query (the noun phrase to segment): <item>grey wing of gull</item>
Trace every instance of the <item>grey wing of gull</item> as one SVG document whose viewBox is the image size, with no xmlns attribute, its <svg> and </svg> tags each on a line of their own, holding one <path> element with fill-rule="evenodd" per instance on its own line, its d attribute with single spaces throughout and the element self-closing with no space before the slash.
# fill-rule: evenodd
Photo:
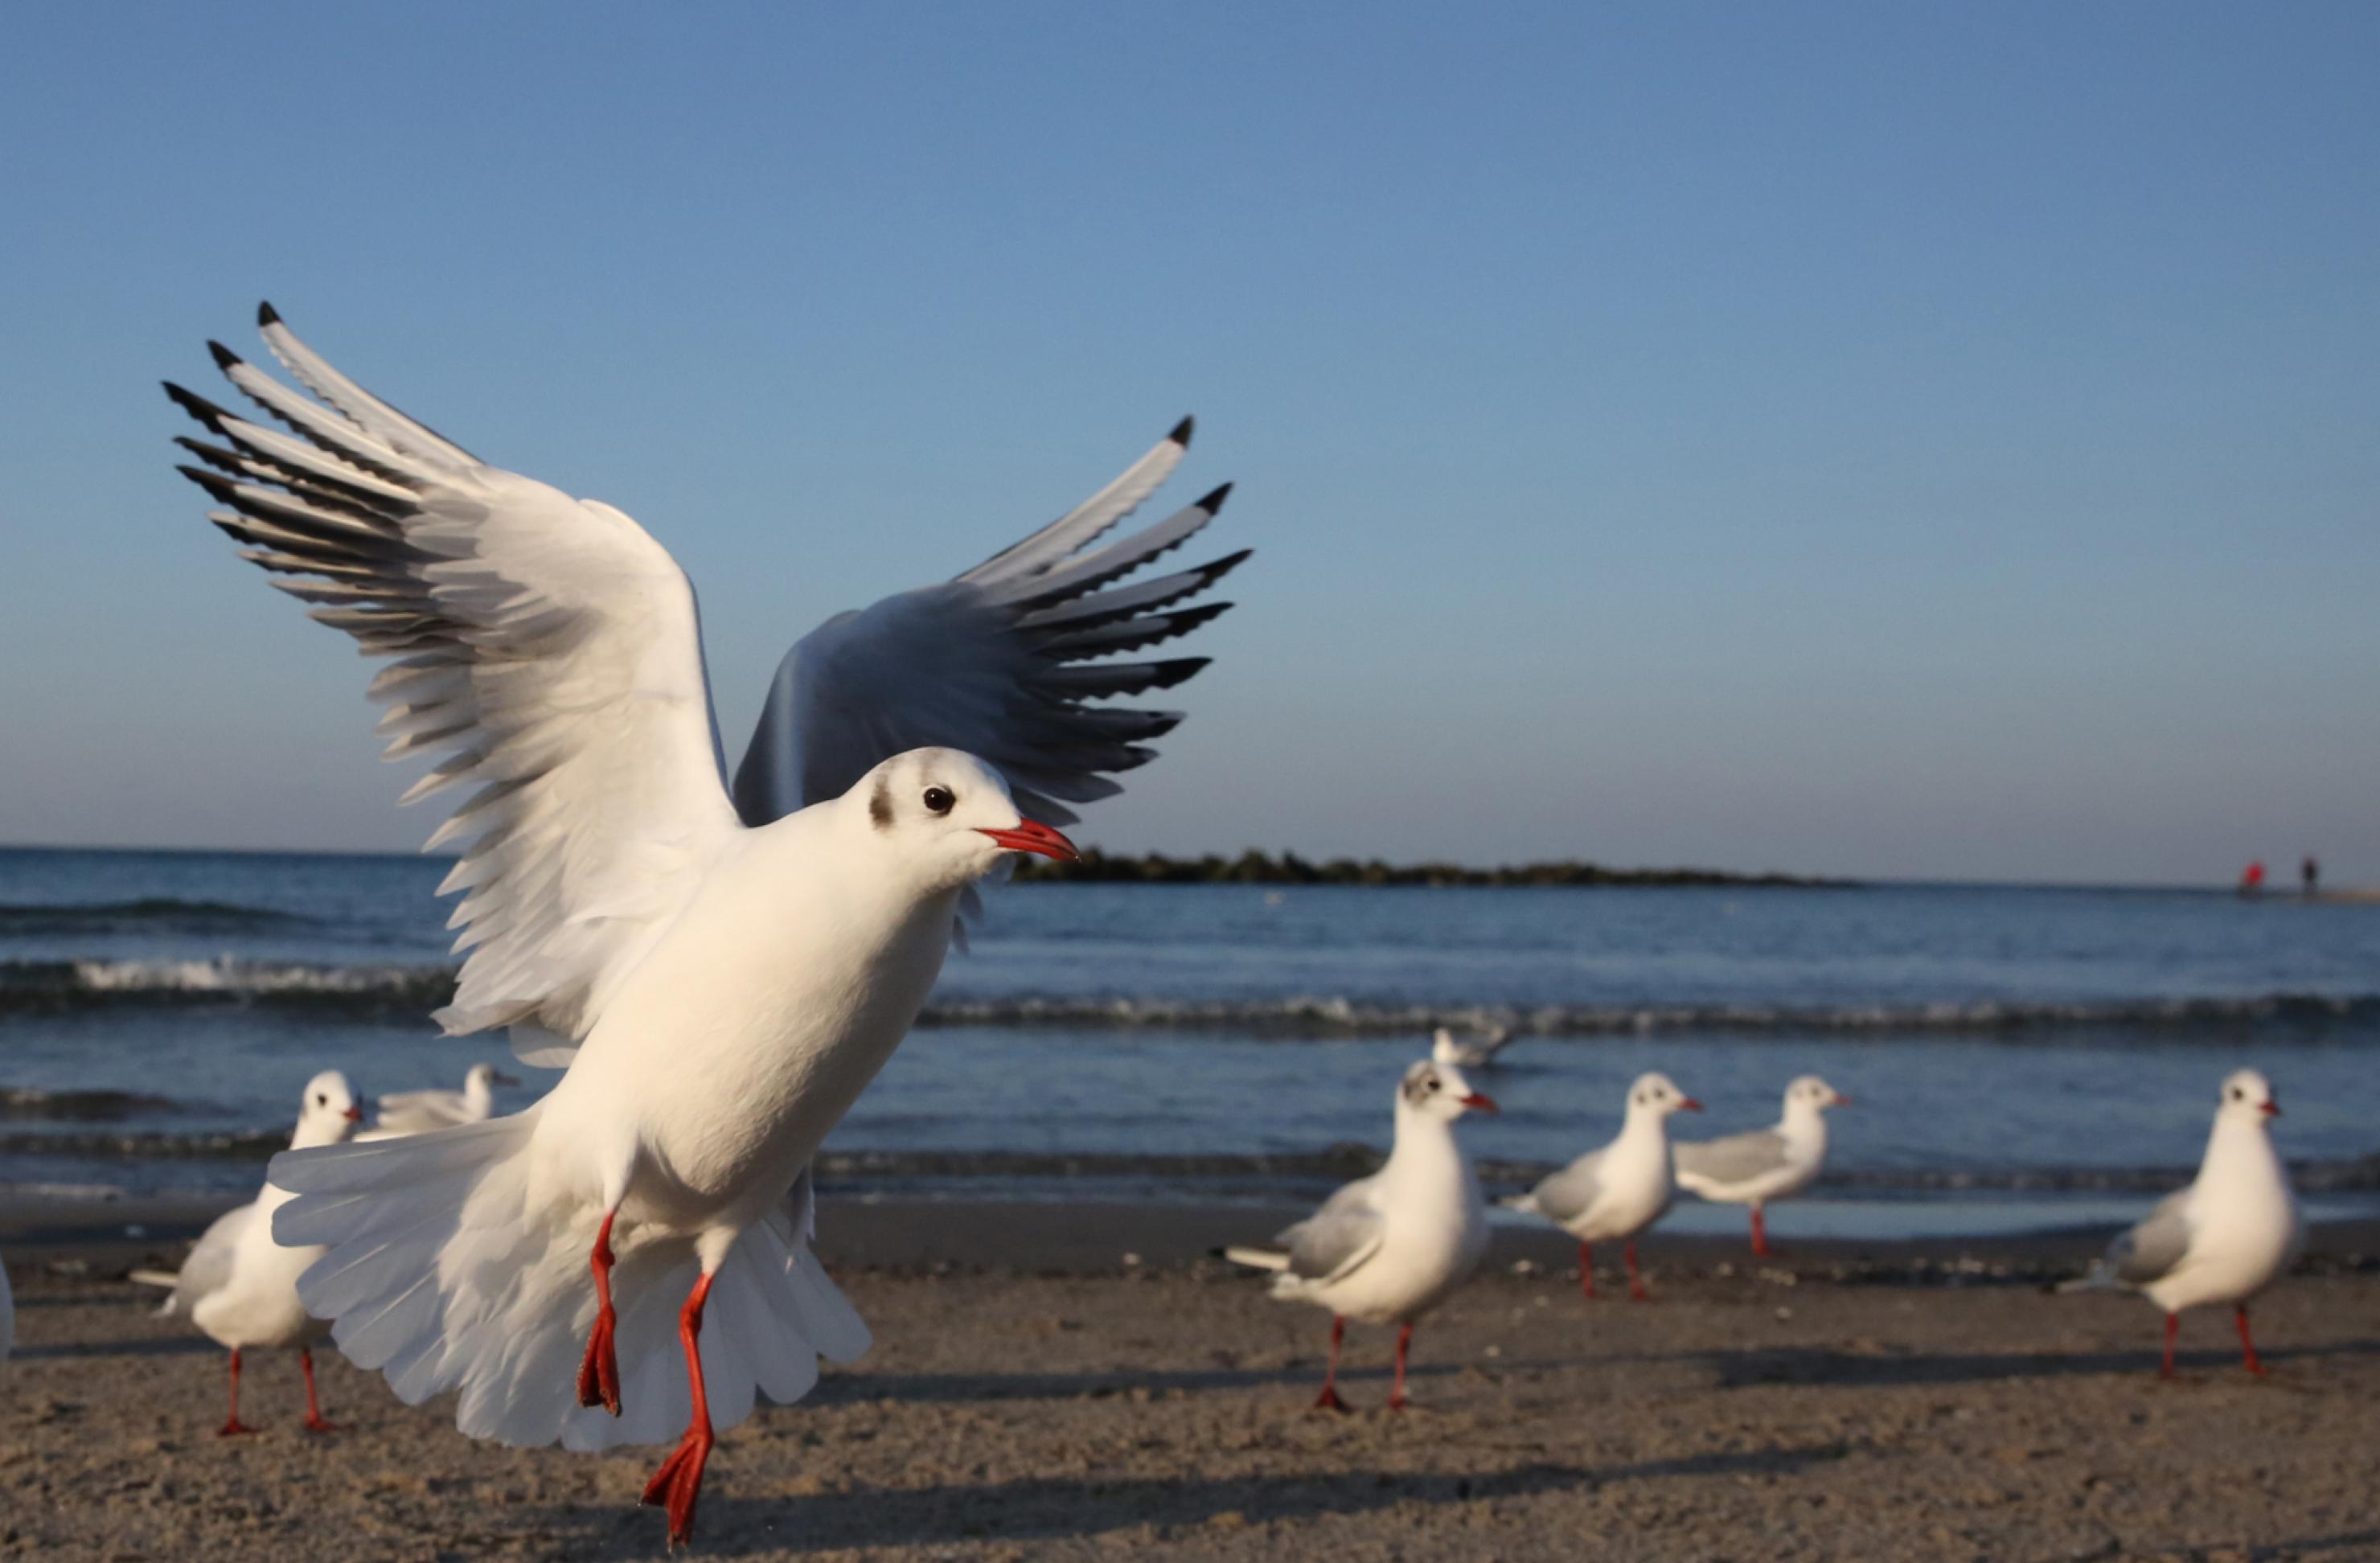
<svg viewBox="0 0 2380 1563">
<path fill-rule="evenodd" d="M 1536 1210 L 1558 1223 L 1565 1223 L 1577 1218 L 1592 1207 L 1600 1192 L 1599 1165 L 1604 1153 L 1599 1150 L 1584 1155 L 1564 1169 L 1547 1177 L 1530 1193 Z"/>
<path fill-rule="evenodd" d="M 225 1286 L 231 1276 L 235 1251 L 238 1239 L 256 1212 L 253 1202 L 225 1213 L 203 1232 L 178 1273 L 174 1291 L 159 1312 L 188 1317 L 200 1301 Z"/>
<path fill-rule="evenodd" d="M 1788 1161 L 1788 1145 L 1779 1133 L 1766 1130 L 1742 1133 L 1706 1142 L 1677 1144 L 1674 1150 L 1676 1170 L 1718 1182 L 1733 1184 L 1750 1181 L 1784 1168 Z"/>
<path fill-rule="evenodd" d="M 1289 1250 L 1289 1272 L 1304 1279 L 1334 1279 L 1352 1271 L 1370 1257 L 1381 1242 L 1384 1224 L 1378 1210 L 1370 1203 L 1369 1179 L 1342 1188 L 1312 1217 L 1280 1232 L 1275 1241 Z"/>
<path fill-rule="evenodd" d="M 421 1133 L 470 1121 L 460 1093 L 443 1090 L 424 1090 L 386 1095 L 380 1098 L 377 1123 L 381 1128 L 410 1133 Z"/>
<path fill-rule="evenodd" d="M 2107 1257 L 2118 1278 L 2132 1287 L 2150 1284 L 2170 1273 L 2182 1262 L 2191 1245 L 2192 1227 L 2187 1210 L 2192 1189 L 2184 1188 L 2162 1199 L 2146 1218 L 2115 1240 Z"/>
</svg>

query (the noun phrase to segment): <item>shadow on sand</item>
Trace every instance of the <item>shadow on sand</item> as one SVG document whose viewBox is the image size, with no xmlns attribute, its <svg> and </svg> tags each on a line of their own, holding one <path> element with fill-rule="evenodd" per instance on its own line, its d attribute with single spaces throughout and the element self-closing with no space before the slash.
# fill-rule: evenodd
<svg viewBox="0 0 2380 1563">
<path fill-rule="evenodd" d="M 2156 1350 L 1986 1354 L 1857 1354 L 1820 1348 L 1779 1348 L 1746 1351 L 1678 1354 L 1670 1359 L 1710 1362 L 1723 1388 L 1771 1384 L 1870 1386 L 1944 1385 L 2113 1375 L 2155 1375 L 2160 1360 Z M 2380 1354 L 2380 1339 L 2362 1339 L 2313 1347 L 2265 1350 L 2260 1354 L 2268 1364 Z M 2176 1367 L 2195 1372 L 2240 1372 L 2238 1351 L 2208 1350 L 2178 1353 Z"/>
<path fill-rule="evenodd" d="M 1771 1450 L 1713 1453 L 1590 1471 L 1543 1463 L 1490 1474 L 1359 1472 L 1297 1477 L 1244 1477 L 1226 1479 L 1031 1479 L 992 1485 L 861 1490 L 804 1498 L 740 1498 L 728 1492 L 706 1496 L 698 1512 L 696 1547 L 703 1556 L 735 1557 L 768 1551 L 1063 1540 L 1148 1523 L 1178 1528 L 1237 1515 L 1236 1525 L 1365 1513 L 1409 1502 L 1450 1504 L 1568 1490 L 1617 1481 L 1786 1473 L 1845 1457 L 1857 1446 L 1838 1442 Z M 545 1523 L 578 1536 L 602 1558 L 650 1557 L 663 1521 L 656 1511 L 574 1505 L 547 1511 Z"/>
</svg>

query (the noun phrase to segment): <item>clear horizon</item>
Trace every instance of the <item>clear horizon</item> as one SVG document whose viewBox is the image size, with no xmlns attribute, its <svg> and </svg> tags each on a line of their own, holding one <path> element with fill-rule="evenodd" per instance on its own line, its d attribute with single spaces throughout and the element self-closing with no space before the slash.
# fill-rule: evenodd
<svg viewBox="0 0 2380 1563">
<path fill-rule="evenodd" d="M 1079 833 L 1117 852 L 1271 851 L 1475 864 L 1572 860 L 1900 880 L 2214 885 L 2258 857 L 2284 887 L 2311 851 L 2334 884 L 2377 883 L 2380 521 L 2380 123 L 2368 84 L 2380 13 L 2362 8 L 2009 5 L 1985 10 L 1507 7 L 1461 18 L 1416 7 L 731 15 L 531 5 L 379 16 L 264 5 L 225 28 L 205 11 L 28 11 L 0 67 L 1 190 L 16 221 L 1 386 L 0 842 L 257 850 L 410 851 L 438 815 L 391 807 L 408 773 L 376 762 L 364 663 L 241 565 L 179 477 L 161 378 L 212 393 L 206 337 L 249 353 L 260 297 L 354 377 L 493 460 L 629 511 L 695 580 L 731 763 L 783 648 L 826 615 L 970 566 L 1103 482 L 1187 411 L 1199 436 L 1161 504 L 1236 481 L 1213 545 L 1257 551 L 1220 593 L 1240 605 L 1185 648 L 1217 661 L 1165 699 L 1190 718 Z"/>
</svg>

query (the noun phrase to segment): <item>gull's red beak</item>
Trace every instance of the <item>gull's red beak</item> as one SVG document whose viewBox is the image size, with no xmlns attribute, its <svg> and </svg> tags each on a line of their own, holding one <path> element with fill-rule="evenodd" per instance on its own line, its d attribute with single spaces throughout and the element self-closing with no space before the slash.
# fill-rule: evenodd
<svg viewBox="0 0 2380 1563">
<path fill-rule="evenodd" d="M 2268 1099 L 2262 1106 L 2263 1112 L 2268 1117 L 2277 1117 L 2281 1115 L 2281 1110 L 2276 1100 Z"/>
<path fill-rule="evenodd" d="M 1696 1099 L 1690 1097 L 1685 1097 L 1678 1104 L 1678 1110 L 1701 1111 L 1705 1110 L 1704 1105 Z"/>
<path fill-rule="evenodd" d="M 346 1121 L 352 1122 L 358 1122 L 363 1120 L 364 1114 L 360 1108 L 351 1106 L 344 1115 Z"/>
<path fill-rule="evenodd" d="M 1491 1098 L 1483 1094 L 1474 1092 L 1460 1098 L 1460 1105 L 1469 1109 L 1493 1114 L 1500 1111 L 1499 1105 Z"/>
<path fill-rule="evenodd" d="M 1006 850 L 1041 854 L 1061 861 L 1076 861 L 1081 854 L 1067 837 L 1050 827 L 1030 819 L 1023 819 L 1016 828 L 1004 830 L 983 828 L 981 831 Z"/>
<path fill-rule="evenodd" d="M 1841 1093 L 1835 1093 L 1832 1097 L 1830 1106 L 1846 1107 L 1853 1105 L 1853 1097 Z"/>
</svg>

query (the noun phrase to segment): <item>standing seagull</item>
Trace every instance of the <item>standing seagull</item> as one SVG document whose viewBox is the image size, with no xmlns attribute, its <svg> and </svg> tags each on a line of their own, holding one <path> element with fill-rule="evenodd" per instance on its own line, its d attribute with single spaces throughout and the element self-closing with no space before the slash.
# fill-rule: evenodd
<svg viewBox="0 0 2380 1563">
<path fill-rule="evenodd" d="M 189 1318 L 198 1328 L 229 1350 L 227 1419 L 218 1436 L 232 1436 L 256 1431 L 239 1421 L 238 1399 L 243 1347 L 298 1347 L 308 1402 L 304 1425 L 315 1433 L 334 1431 L 320 1412 L 310 1346 L 330 1334 L 329 1327 L 301 1305 L 298 1278 L 324 1254 L 321 1247 L 279 1247 L 274 1241 L 273 1216 L 292 1196 L 268 1180 L 255 1200 L 224 1214 L 204 1231 L 173 1282 L 173 1292 L 158 1312 Z M 322 1072 L 307 1084 L 291 1149 L 335 1145 L 346 1141 L 363 1116 L 342 1072 Z"/>
<path fill-rule="evenodd" d="M 1339 1189 L 1312 1217 L 1278 1233 L 1276 1249 L 1235 1247 L 1224 1251 L 1232 1262 L 1278 1273 L 1271 1288 L 1274 1298 L 1318 1302 L 1332 1312 L 1330 1363 L 1316 1407 L 1345 1412 L 1334 1383 L 1346 1319 L 1400 1324 L 1390 1410 L 1402 1411 L 1408 1351 L 1415 1321 L 1467 1280 L 1486 1253 L 1488 1237 L 1485 1203 L 1474 1170 L 1451 1130 L 1466 1110 L 1497 1111 L 1497 1103 L 1471 1088 L 1452 1066 L 1420 1060 L 1406 1070 L 1398 1090 L 1391 1153 L 1378 1172 Z"/>
<path fill-rule="evenodd" d="M 462 1091 L 423 1090 L 386 1095 L 380 1097 L 375 1130 L 397 1133 L 412 1133 L 460 1124 L 484 1121 L 493 1113 L 493 1085 L 518 1086 L 519 1079 L 501 1072 L 485 1061 L 472 1065 Z"/>
<path fill-rule="evenodd" d="M 1685 1095 L 1664 1074 L 1647 1072 L 1631 1086 L 1621 1132 L 1610 1144 L 1584 1155 L 1509 1204 L 1512 1207 L 1542 1215 L 1579 1241 L 1582 1295 L 1594 1298 L 1592 1244 L 1598 1241 L 1624 1241 L 1623 1256 L 1633 1299 L 1647 1300 L 1635 1256 L 1635 1238 L 1665 1215 L 1674 1197 L 1671 1154 L 1665 1123 L 1674 1111 L 1702 1111 L 1702 1104 Z"/>
<path fill-rule="evenodd" d="M 477 787 L 430 843 L 466 842 L 441 891 L 468 892 L 451 919 L 468 955 L 440 1023 L 453 1035 L 507 1026 L 518 1058 L 568 1072 L 526 1112 L 425 1134 L 275 1158 L 273 1181 L 298 1195 L 273 1223 L 279 1242 L 329 1246 L 300 1289 L 356 1363 L 381 1370 L 408 1403 L 454 1388 L 461 1430 L 508 1443 L 591 1448 L 684 1436 L 644 1492 L 687 1537 L 715 1429 L 747 1416 L 758 1394 L 790 1402 L 815 1383 L 819 1356 L 850 1361 L 868 1337 L 813 1256 L 812 1153 L 903 1037 L 934 980 L 977 881 L 1021 852 L 1072 858 L 1064 804 L 1106 796 L 1180 716 L 1084 703 L 1181 683 L 1205 660 L 1094 660 L 1186 634 L 1227 605 L 1181 607 L 1245 555 L 1132 585 L 1115 584 L 1204 527 L 1225 490 L 1118 542 L 1092 545 L 1160 484 L 1184 454 L 1189 420 L 1086 503 L 962 576 L 831 620 L 787 656 L 731 793 L 712 716 L 692 588 L 669 554 L 624 513 L 489 465 L 362 390 L 298 339 L 268 304 L 258 317 L 266 344 L 316 401 L 211 344 L 223 374 L 289 431 L 249 421 L 171 384 L 167 394 L 225 443 L 182 442 L 206 465 L 182 469 L 219 502 L 209 516 L 319 618 L 395 661 L 372 682 L 390 756 L 445 752 L 407 799 L 465 782 Z M 671 1366 L 673 1299 L 686 1370 Z"/>
<path fill-rule="evenodd" d="M 1708 1142 L 1679 1144 L 1674 1149 L 1677 1183 L 1708 1201 L 1749 1205 L 1752 1252 L 1759 1257 L 1770 1256 L 1765 1234 L 1765 1205 L 1800 1193 L 1819 1176 L 1827 1147 L 1826 1109 L 1851 1104 L 1851 1098 L 1835 1091 L 1815 1074 L 1794 1079 L 1784 1093 L 1782 1117 L 1773 1129 L 1742 1133 Z"/>
<path fill-rule="evenodd" d="M 2271 1140 L 2268 1121 L 2281 1111 L 2267 1079 L 2255 1070 L 2241 1070 L 2226 1078 L 2198 1175 L 2192 1183 L 2163 1199 L 2145 1219 L 2117 1238 L 2088 1277 L 2062 1287 L 2064 1290 L 2111 1289 L 2139 1291 L 2166 1313 L 2161 1377 L 2172 1377 L 2180 1311 L 2206 1303 L 2232 1302 L 2247 1372 L 2265 1375 L 2251 1336 L 2248 1303 L 2288 1270 L 2303 1248 L 2304 1228 L 2287 1172 Z"/>
</svg>

